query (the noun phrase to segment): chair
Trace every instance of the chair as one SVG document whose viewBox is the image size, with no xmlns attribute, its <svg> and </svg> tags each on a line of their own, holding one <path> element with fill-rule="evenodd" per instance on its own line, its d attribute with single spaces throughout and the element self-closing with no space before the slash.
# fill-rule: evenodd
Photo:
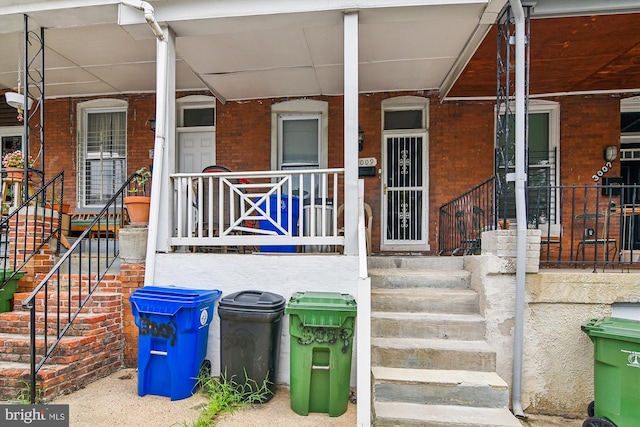
<svg viewBox="0 0 640 427">
<path fill-rule="evenodd" d="M 203 183 L 203 205 L 202 209 L 203 227 L 204 236 L 208 235 L 209 229 L 211 227 L 213 236 L 220 236 L 227 233 L 235 219 L 241 215 L 241 199 L 237 194 L 233 194 L 230 202 L 228 190 L 220 194 L 219 178 L 204 178 Z M 202 172 L 203 173 L 231 172 L 228 168 L 218 165 L 212 165 L 204 168 Z M 212 208 L 213 212 L 212 217 L 213 222 L 209 225 L 209 185 L 210 181 L 212 185 L 211 191 L 212 197 Z M 220 197 L 226 197 L 223 201 L 222 223 L 220 222 L 219 213 L 219 205 Z M 229 179 L 234 184 L 240 183 L 238 179 Z M 231 209 L 233 203 L 233 213 Z M 236 248 L 240 251 L 242 248 Z M 233 232 L 230 234 L 237 234 Z"/>
<path fill-rule="evenodd" d="M 455 218 L 460 239 L 460 247 L 456 248 L 452 253 L 452 255 L 458 255 L 462 253 L 464 255 L 472 255 L 477 253 L 481 248 L 481 229 L 484 222 L 485 213 L 483 209 L 477 206 L 473 206 L 470 213 L 465 210 L 458 210 L 455 215 Z"/>
<path fill-rule="evenodd" d="M 607 213 L 596 212 L 580 213 L 574 217 L 575 230 L 579 240 L 576 252 L 576 261 L 581 253 L 583 266 L 585 265 L 585 253 L 587 247 L 594 247 L 594 258 L 600 244 L 605 251 L 605 266 L 610 262 L 614 262 L 617 249 L 617 240 L 609 236 L 608 228 L 609 218 Z"/>
<path fill-rule="evenodd" d="M 365 202 L 364 204 L 365 218 L 365 226 L 366 246 L 367 254 L 368 256 L 372 254 L 371 231 L 372 229 L 372 223 L 373 219 L 372 210 L 369 204 Z M 338 208 L 337 213 L 337 217 L 340 218 L 344 213 L 344 204 L 341 204 Z M 344 236 L 344 225 L 338 229 L 338 235 Z"/>
</svg>

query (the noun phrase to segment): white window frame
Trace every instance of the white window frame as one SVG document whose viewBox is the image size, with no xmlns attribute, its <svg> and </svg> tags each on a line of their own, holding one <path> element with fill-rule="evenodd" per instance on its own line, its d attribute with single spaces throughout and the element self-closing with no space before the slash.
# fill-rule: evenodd
<svg viewBox="0 0 640 427">
<path fill-rule="evenodd" d="M 628 133 L 622 134 L 621 132 L 620 139 L 620 154 L 619 156 L 621 161 L 630 160 L 640 160 L 640 149 L 634 148 L 629 149 L 623 147 L 627 144 L 636 143 L 640 143 L 640 134 L 636 133 Z M 640 95 L 635 97 L 628 98 L 620 100 L 620 113 L 629 112 L 640 112 Z"/>
<path fill-rule="evenodd" d="M 86 176 L 85 163 L 89 154 L 86 149 L 87 139 L 87 122 L 89 114 L 98 113 L 124 112 L 126 116 L 128 109 L 128 102 L 123 100 L 113 99 L 98 99 L 79 103 L 77 107 L 78 126 L 77 133 L 77 161 L 76 198 L 76 204 L 82 209 L 93 209 L 100 208 L 105 205 L 99 204 L 88 204 L 86 198 L 87 195 L 85 185 Z M 125 123 L 124 172 L 124 178 L 123 185 L 127 177 L 127 171 L 128 143 L 127 139 L 128 127 L 128 122 L 126 119 Z"/>
<path fill-rule="evenodd" d="M 24 126 L 7 126 L 5 127 L 0 127 L 0 141 L 2 137 L 13 137 L 18 136 L 21 140 L 21 145 L 20 149 L 22 149 L 22 141 L 24 138 Z M 0 153 L 2 157 L 8 153 L 3 152 Z"/>
<path fill-rule="evenodd" d="M 551 157 L 554 151 L 556 152 L 555 161 L 555 170 L 553 171 L 556 177 L 556 185 L 560 185 L 560 144 L 560 104 L 554 101 L 540 100 L 529 100 L 528 114 L 534 114 L 547 113 L 549 117 L 549 157 Z M 559 227 L 553 227 L 560 224 L 561 207 L 558 203 L 554 203 L 555 207 L 555 215 L 550 222 L 552 225 L 551 235 L 556 235 L 560 232 Z M 551 194 L 554 201 L 560 200 L 559 194 Z M 511 103 L 510 108 L 511 112 L 515 112 L 515 104 Z M 504 115 L 504 106 L 500 113 Z M 536 165 L 525 166 L 527 167 L 536 166 Z M 497 126 L 496 122 L 493 126 Z"/>
</svg>

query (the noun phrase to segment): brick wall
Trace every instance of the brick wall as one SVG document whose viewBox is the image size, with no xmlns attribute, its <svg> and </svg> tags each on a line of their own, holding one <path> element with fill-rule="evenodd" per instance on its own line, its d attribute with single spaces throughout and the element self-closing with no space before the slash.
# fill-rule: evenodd
<svg viewBox="0 0 640 427">
<path fill-rule="evenodd" d="M 429 122 L 429 238 L 433 252 L 437 247 L 438 209 L 440 205 L 468 190 L 493 174 L 494 118 L 494 101 L 456 101 L 440 102 L 436 94 L 420 92 L 366 93 L 359 98 L 359 124 L 365 132 L 364 150 L 358 156 L 378 158 L 378 168 L 382 168 L 382 101 L 388 98 L 407 95 L 428 97 L 430 101 Z M 602 152 L 605 146 L 619 143 L 619 97 L 615 95 L 551 97 L 547 99 L 561 103 L 561 170 L 560 180 L 562 184 L 592 184 L 591 176 L 603 165 Z M 287 99 L 274 98 L 217 104 L 216 129 L 217 163 L 236 171 L 270 169 L 271 131 L 271 105 Z M 73 204 L 75 199 L 77 104 L 88 98 L 47 100 L 46 153 L 48 174 L 65 169 L 65 202 Z M 128 101 L 128 174 L 142 166 L 150 164 L 149 153 L 154 143 L 153 134 L 149 129 L 149 120 L 155 116 L 155 99 L 153 93 L 117 97 Z M 329 116 L 329 167 L 343 167 L 343 96 L 338 96 L 310 97 L 328 102 Z M 380 205 L 382 184 L 378 176 L 363 178 L 365 183 L 365 199 L 373 208 L 373 250 L 378 250 L 380 242 Z M 608 176 L 618 176 L 620 164 L 617 160 Z M 191 92 L 178 95 L 205 94 L 207 92 Z"/>
<path fill-rule="evenodd" d="M 122 329 L 124 337 L 124 342 L 123 361 L 125 366 L 129 367 L 133 367 L 137 366 L 138 343 L 138 329 L 136 325 L 129 300 L 132 293 L 137 289 L 144 286 L 144 282 L 145 266 L 140 264 L 121 264 L 119 279 L 121 284 L 122 300 Z"/>
</svg>

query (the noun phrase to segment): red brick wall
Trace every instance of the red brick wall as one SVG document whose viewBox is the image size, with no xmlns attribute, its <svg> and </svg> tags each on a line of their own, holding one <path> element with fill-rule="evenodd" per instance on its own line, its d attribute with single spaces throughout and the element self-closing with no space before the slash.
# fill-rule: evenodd
<svg viewBox="0 0 640 427">
<path fill-rule="evenodd" d="M 429 192 L 430 243 L 433 251 L 437 248 L 438 207 L 442 204 L 491 176 L 493 171 L 494 121 L 494 101 L 440 102 L 436 95 L 419 92 L 362 94 L 359 100 L 359 123 L 365 133 L 364 149 L 358 156 L 377 158 L 381 168 L 382 122 L 382 100 L 403 95 L 423 96 L 430 98 L 429 119 Z M 588 184 L 593 182 L 590 176 L 603 166 L 602 151 L 607 145 L 619 143 L 619 97 L 612 95 L 574 96 L 548 99 L 561 103 L 561 173 L 560 180 L 562 184 Z M 266 170 L 270 169 L 271 131 L 271 106 L 286 99 L 274 98 L 218 104 L 216 119 L 217 163 L 234 170 Z M 47 100 L 46 142 L 47 172 L 50 176 L 61 169 L 65 170 L 65 202 L 73 204 L 75 199 L 76 160 L 77 104 L 88 99 Z M 154 147 L 154 135 L 149 129 L 149 120 L 155 116 L 155 99 L 153 93 L 117 97 L 128 101 L 128 173 L 151 163 L 148 150 Z M 311 97 L 328 102 L 329 112 L 329 167 L 343 167 L 343 96 L 338 96 Z M 379 249 L 381 184 L 378 176 L 365 178 L 365 199 L 373 208 L 373 251 Z M 607 175 L 614 176 L 619 175 L 619 161 L 615 161 L 614 169 Z M 178 95 L 200 94 L 204 92 L 192 92 Z"/>
</svg>

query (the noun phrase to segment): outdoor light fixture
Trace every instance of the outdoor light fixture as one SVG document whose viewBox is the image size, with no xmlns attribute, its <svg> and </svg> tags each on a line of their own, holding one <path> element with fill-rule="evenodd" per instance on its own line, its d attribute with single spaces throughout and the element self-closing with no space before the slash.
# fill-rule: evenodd
<svg viewBox="0 0 640 427">
<path fill-rule="evenodd" d="M 156 128 L 156 121 L 155 119 L 151 119 L 150 121 L 149 119 L 150 129 L 153 132 L 155 132 Z"/>
<path fill-rule="evenodd" d="M 358 131 L 358 150 L 361 151 L 363 150 L 364 137 L 364 133 L 363 129 L 359 126 Z"/>
<path fill-rule="evenodd" d="M 24 105 L 24 95 L 16 92 L 8 92 L 4 94 L 8 105 L 14 108 L 19 109 L 25 110 Z M 29 97 L 27 102 L 27 106 L 26 110 L 29 111 L 31 108 L 34 100 Z"/>
<path fill-rule="evenodd" d="M 609 161 L 610 162 L 615 160 L 618 156 L 618 147 L 615 145 L 610 145 L 605 148 L 603 155 L 605 161 Z"/>
</svg>

